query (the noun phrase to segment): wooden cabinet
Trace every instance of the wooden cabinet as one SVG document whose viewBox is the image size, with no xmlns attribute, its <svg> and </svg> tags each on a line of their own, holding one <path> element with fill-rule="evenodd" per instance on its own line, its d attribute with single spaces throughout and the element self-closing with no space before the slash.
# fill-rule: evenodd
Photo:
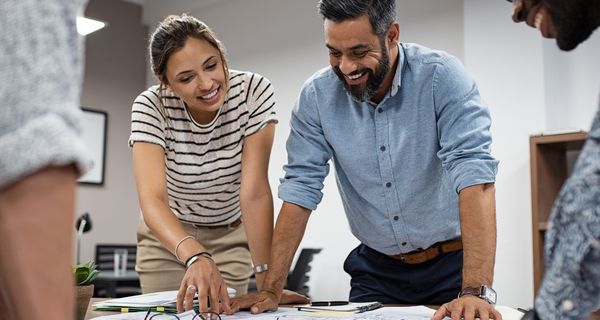
<svg viewBox="0 0 600 320">
<path fill-rule="evenodd" d="M 584 132 L 530 136 L 530 151 L 532 220 L 533 254 L 534 282 L 535 295 L 541 283 L 545 269 L 544 256 L 544 238 L 548 223 L 548 219 L 554 202 L 564 182 L 571 172 L 572 167 L 588 135 Z"/>
</svg>

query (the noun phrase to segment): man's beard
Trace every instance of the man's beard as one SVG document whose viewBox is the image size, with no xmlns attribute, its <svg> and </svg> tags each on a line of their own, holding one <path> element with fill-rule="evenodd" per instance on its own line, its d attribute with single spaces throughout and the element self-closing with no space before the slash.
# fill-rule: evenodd
<svg viewBox="0 0 600 320">
<path fill-rule="evenodd" d="M 556 31 L 556 39 L 558 47 L 562 50 L 569 51 L 575 48 L 589 37 L 594 32 L 594 27 L 589 24 L 589 17 L 584 16 L 587 11 L 580 0 L 573 3 L 569 2 L 563 5 L 555 4 L 553 0 L 553 6 L 549 7 L 549 12 Z"/>
<path fill-rule="evenodd" d="M 383 43 L 382 48 L 382 56 L 377 66 L 374 70 L 366 68 L 360 69 L 353 72 L 349 75 L 361 74 L 365 71 L 368 78 L 366 84 L 350 85 L 345 81 L 345 76 L 338 66 L 334 66 L 333 70 L 340 79 L 349 95 L 350 95 L 355 99 L 362 102 L 370 100 L 373 95 L 374 95 L 381 85 L 389 70 L 389 56 L 387 52 L 387 48 Z"/>
</svg>

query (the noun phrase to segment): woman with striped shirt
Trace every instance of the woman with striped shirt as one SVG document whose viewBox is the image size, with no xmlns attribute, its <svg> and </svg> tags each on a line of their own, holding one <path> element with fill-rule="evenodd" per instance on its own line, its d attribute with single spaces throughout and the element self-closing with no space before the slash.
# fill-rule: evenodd
<svg viewBox="0 0 600 320">
<path fill-rule="evenodd" d="M 200 309 L 213 311 L 230 313 L 227 286 L 236 289 L 238 295 L 246 293 L 253 264 L 259 290 L 262 284 L 264 272 L 268 267 L 273 223 L 273 202 L 267 174 L 276 122 L 273 89 L 269 81 L 258 74 L 229 70 L 222 45 L 206 25 L 192 16 L 168 16 L 157 28 L 151 37 L 149 50 L 153 72 L 160 81 L 160 85 L 150 87 L 135 99 L 132 109 L 131 132 L 129 143 L 133 150 L 133 160 L 139 200 L 143 218 L 138 228 L 137 269 L 144 293 L 167 290 L 178 290 L 177 310 L 188 310 L 192 308 L 194 294 L 198 293 Z"/>
</svg>

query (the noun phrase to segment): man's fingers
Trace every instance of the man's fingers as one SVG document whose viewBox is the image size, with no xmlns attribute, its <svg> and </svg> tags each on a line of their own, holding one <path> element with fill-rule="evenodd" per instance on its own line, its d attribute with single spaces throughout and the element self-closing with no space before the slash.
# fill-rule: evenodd
<svg viewBox="0 0 600 320">
<path fill-rule="evenodd" d="M 451 319 L 454 320 L 461 320 L 463 319 L 462 314 L 463 316 L 463 308 L 460 304 L 457 303 L 449 307 L 449 311 L 451 314 Z M 460 307 L 455 306 L 458 304 L 459 306 Z"/>
<path fill-rule="evenodd" d="M 502 320 L 502 316 L 500 312 L 494 308 L 491 313 L 492 313 L 495 320 Z"/>
<path fill-rule="evenodd" d="M 488 304 L 482 300 L 467 298 L 462 299 L 456 299 L 449 303 L 444 304 L 437 310 L 432 317 L 431 320 L 442 320 L 445 316 L 451 317 L 452 320 L 471 320 L 475 319 L 486 320 L 502 320 L 502 316 L 493 306 Z"/>
<path fill-rule="evenodd" d="M 240 310 L 240 307 L 237 301 L 235 300 L 230 300 L 229 309 L 229 314 L 225 309 L 224 312 L 225 314 L 230 315 Z"/>
<path fill-rule="evenodd" d="M 463 317 L 464 320 L 474 320 L 475 318 L 475 313 L 476 315 L 475 309 L 471 306 L 466 306 L 463 311 L 462 313 Z"/>
<path fill-rule="evenodd" d="M 478 318 L 480 320 L 490 320 L 490 319 L 489 315 L 487 311 L 483 312 L 479 312 L 478 315 L 479 315 Z"/>
<path fill-rule="evenodd" d="M 446 315 L 449 315 L 447 307 L 447 304 L 444 304 L 435 312 L 432 318 L 432 320 L 439 320 L 443 319 Z"/>
<path fill-rule="evenodd" d="M 260 297 L 258 293 L 250 293 L 252 294 L 247 294 L 240 297 L 237 297 L 230 300 L 238 309 L 239 310 L 247 310 L 251 308 L 255 303 L 264 299 L 264 297 Z"/>
<path fill-rule="evenodd" d="M 276 311 L 277 309 L 277 305 L 273 306 L 272 302 L 268 300 L 261 300 L 255 304 L 250 308 L 250 312 L 253 314 L 257 314 L 262 313 L 266 311 Z"/>
</svg>

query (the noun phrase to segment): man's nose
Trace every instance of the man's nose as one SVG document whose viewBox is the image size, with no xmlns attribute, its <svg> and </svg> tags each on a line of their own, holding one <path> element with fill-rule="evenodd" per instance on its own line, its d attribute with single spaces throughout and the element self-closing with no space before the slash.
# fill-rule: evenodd
<svg viewBox="0 0 600 320">
<path fill-rule="evenodd" d="M 347 57 L 342 56 L 341 60 L 340 61 L 339 69 L 346 75 L 348 75 L 355 71 L 356 71 L 356 64 L 354 60 Z"/>
<path fill-rule="evenodd" d="M 522 0 L 514 0 L 514 8 L 512 18 L 514 22 L 521 22 L 525 21 L 526 18 Z"/>
</svg>

